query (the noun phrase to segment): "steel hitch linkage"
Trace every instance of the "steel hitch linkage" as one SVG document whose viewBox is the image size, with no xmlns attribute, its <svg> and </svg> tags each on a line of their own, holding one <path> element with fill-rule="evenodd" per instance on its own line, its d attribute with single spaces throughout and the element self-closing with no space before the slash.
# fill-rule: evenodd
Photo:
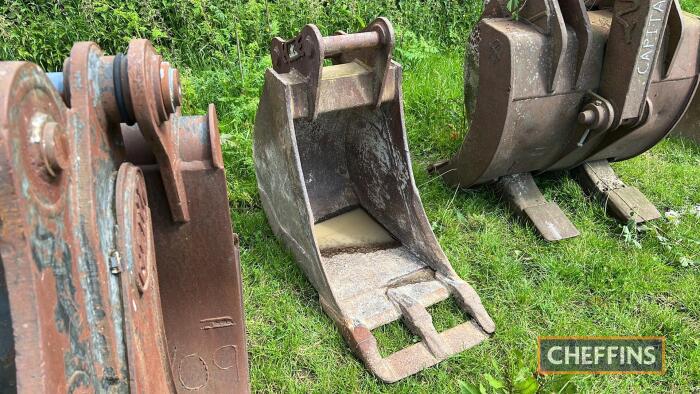
<svg viewBox="0 0 700 394">
<path fill-rule="evenodd" d="M 84 392 L 187 393 L 249 392 L 237 235 L 232 233 L 215 109 L 212 104 L 206 116 L 183 116 L 180 112 L 180 87 L 178 71 L 162 59 L 147 40 L 132 40 L 126 55 L 105 56 L 94 42 L 76 43 L 61 72 L 48 74 L 29 62 L 0 62 L 0 391 L 25 393 Z"/>
<path fill-rule="evenodd" d="M 486 339 L 496 329 L 474 289 L 460 278 L 449 263 L 430 227 L 414 182 L 406 139 L 401 88 L 401 66 L 390 59 L 394 43 L 394 32 L 389 20 L 380 17 L 359 33 L 323 37 L 315 25 L 307 25 L 296 38 L 286 41 L 277 38 L 272 41 L 272 69 L 268 70 L 255 124 L 254 155 L 258 185 L 264 209 L 273 231 L 292 252 L 301 268 L 319 293 L 321 306 L 336 324 L 353 351 L 377 377 L 386 382 L 394 382 L 433 365 Z M 381 356 L 372 330 L 401 318 L 422 341 L 386 357 Z M 474 319 L 440 333 L 436 332 L 426 308 L 451 297 Z M 324 59 L 330 59 L 334 65 L 324 66 Z"/>
<path fill-rule="evenodd" d="M 699 65 L 700 19 L 682 12 L 677 0 L 602 1 L 590 3 L 579 0 L 527 0 L 520 11 L 518 21 L 514 20 L 501 1 L 486 2 L 481 20 L 470 37 L 465 59 L 465 97 L 470 129 L 459 151 L 452 159 L 431 166 L 431 171 L 442 175 L 449 184 L 466 187 L 495 182 L 514 209 L 528 218 L 546 240 L 554 241 L 578 235 L 578 231 L 556 204 L 545 200 L 531 175 L 549 171 L 574 169 L 584 189 L 604 203 L 610 213 L 623 222 L 633 220 L 638 223 L 660 217 L 659 212 L 638 189 L 624 184 L 615 174 L 608 163 L 628 159 L 647 151 L 666 136 L 688 108 L 698 84 Z"/>
</svg>

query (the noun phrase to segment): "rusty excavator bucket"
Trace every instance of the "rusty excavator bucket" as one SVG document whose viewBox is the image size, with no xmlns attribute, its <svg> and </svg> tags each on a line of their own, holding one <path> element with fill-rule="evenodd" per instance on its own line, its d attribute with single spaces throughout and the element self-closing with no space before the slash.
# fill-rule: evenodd
<svg viewBox="0 0 700 394">
<path fill-rule="evenodd" d="M 237 238 L 232 232 L 215 109 L 212 104 L 206 116 L 183 116 L 180 112 L 179 72 L 161 59 L 147 40 L 132 40 L 126 55 L 105 56 L 94 42 L 76 43 L 61 72 L 47 74 L 29 62 L 0 62 L 0 392 L 38 393 L 75 392 L 190 393 L 249 392 L 249 387 Z"/>
<path fill-rule="evenodd" d="M 632 219 L 638 223 L 660 217 L 659 212 L 637 188 L 623 184 L 608 163 L 631 158 L 645 152 L 666 136 L 686 111 L 697 88 L 699 69 L 700 19 L 682 12 L 677 0 L 611 1 L 585 2 L 581 0 L 528 0 L 523 2 L 517 20 L 507 11 L 504 0 L 496 0 L 485 3 L 482 17 L 470 38 L 465 61 L 465 102 L 471 127 L 458 153 L 450 160 L 433 165 L 431 170 L 442 175 L 449 184 L 466 188 L 494 182 L 513 209 L 530 220 L 545 239 L 553 241 L 578 235 L 578 231 L 556 204 L 544 199 L 532 175 L 549 171 L 574 169 L 584 189 L 598 198 L 612 215 L 626 223 Z"/>
<path fill-rule="evenodd" d="M 691 140 L 700 145 L 700 93 L 696 92 L 692 102 L 686 113 L 678 124 L 674 129 L 673 134 L 676 136 L 680 136 Z"/>
<path fill-rule="evenodd" d="M 387 19 L 379 18 L 360 33 L 323 37 L 314 25 L 307 25 L 296 38 L 286 41 L 276 38 L 271 47 L 273 68 L 268 70 L 255 124 L 254 149 L 255 166 L 262 203 L 272 229 L 292 252 L 301 268 L 319 293 L 321 306 L 336 324 L 353 351 L 377 377 L 386 382 L 394 382 L 435 364 L 486 339 L 496 328 L 473 288 L 459 277 L 448 261 L 430 227 L 414 182 L 404 126 L 400 65 L 391 60 L 395 32 Z M 422 341 L 385 357 L 380 355 L 372 330 L 401 318 Z M 451 297 L 474 319 L 438 334 L 426 308 Z M 324 65 L 324 59 L 330 59 L 332 65 Z"/>
</svg>

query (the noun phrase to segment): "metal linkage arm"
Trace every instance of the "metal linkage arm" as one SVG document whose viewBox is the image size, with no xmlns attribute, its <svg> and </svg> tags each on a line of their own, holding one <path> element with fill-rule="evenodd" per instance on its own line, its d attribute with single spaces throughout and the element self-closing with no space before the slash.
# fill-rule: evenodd
<svg viewBox="0 0 700 394">
<path fill-rule="evenodd" d="M 622 124 L 635 123 L 642 117 L 654 67 L 661 48 L 661 44 L 673 0 L 619 0 L 614 3 L 613 16 L 604 59 L 599 94 L 611 102 L 614 110 L 612 129 Z"/>
<path fill-rule="evenodd" d="M 378 18 L 359 33 L 348 34 L 340 32 L 336 36 L 323 37 L 317 27 L 312 24 L 306 25 L 298 36 L 286 41 L 278 37 L 273 40 L 271 46 L 271 54 L 274 71 L 278 73 L 288 73 L 294 69 L 308 81 L 308 113 L 312 119 L 316 119 L 321 111 L 319 101 L 321 97 L 321 81 L 323 77 L 323 60 L 327 58 L 332 59 L 335 64 L 348 64 L 357 60 L 372 70 L 372 97 L 376 107 L 381 104 L 390 75 L 389 68 L 391 61 L 391 55 L 395 42 L 394 30 L 390 22 L 384 18 Z"/>
</svg>

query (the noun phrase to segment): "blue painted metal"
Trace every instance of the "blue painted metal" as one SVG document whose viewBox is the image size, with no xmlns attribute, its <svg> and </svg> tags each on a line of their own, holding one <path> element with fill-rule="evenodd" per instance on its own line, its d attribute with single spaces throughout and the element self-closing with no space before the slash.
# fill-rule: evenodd
<svg viewBox="0 0 700 394">
<path fill-rule="evenodd" d="M 64 94 L 65 87 L 64 86 L 64 73 L 62 72 L 49 72 L 47 73 L 46 73 L 51 83 L 59 94 L 59 95 L 63 96 Z"/>
<path fill-rule="evenodd" d="M 0 387 L 12 392 L 16 389 L 15 360 L 14 341 L 8 294 L 2 260 L 2 256 L 0 254 L 0 382 L 4 382 Z"/>
</svg>

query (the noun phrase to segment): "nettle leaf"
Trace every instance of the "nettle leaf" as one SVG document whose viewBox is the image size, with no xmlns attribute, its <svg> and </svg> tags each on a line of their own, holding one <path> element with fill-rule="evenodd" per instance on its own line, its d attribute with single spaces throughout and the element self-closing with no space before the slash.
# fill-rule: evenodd
<svg viewBox="0 0 700 394">
<path fill-rule="evenodd" d="M 488 374 L 484 374 L 484 377 L 488 383 L 491 387 L 497 390 L 505 388 L 505 384 L 491 375 L 487 373 Z"/>
<path fill-rule="evenodd" d="M 680 257 L 679 262 L 682 268 L 690 268 L 694 267 L 697 263 L 697 262 L 687 257 L 683 256 L 684 257 Z"/>
<path fill-rule="evenodd" d="M 480 394 L 479 390 L 476 385 L 466 382 L 460 380 L 458 383 L 460 389 L 460 393 L 463 394 Z"/>
<path fill-rule="evenodd" d="M 562 377 L 554 379 L 551 386 L 547 390 L 547 392 L 558 394 L 573 394 L 578 392 L 578 389 L 574 382 L 571 381 L 572 375 L 563 375 Z"/>
<path fill-rule="evenodd" d="M 530 376 L 515 381 L 513 385 L 513 392 L 520 394 L 533 394 L 537 392 L 539 388 L 539 385 L 536 378 L 531 375 Z"/>
</svg>

